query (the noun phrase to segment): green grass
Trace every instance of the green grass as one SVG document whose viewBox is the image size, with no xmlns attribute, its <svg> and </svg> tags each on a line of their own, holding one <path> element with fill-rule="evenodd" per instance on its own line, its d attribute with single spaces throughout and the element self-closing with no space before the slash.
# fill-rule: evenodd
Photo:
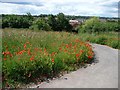
<svg viewBox="0 0 120 90">
<path fill-rule="evenodd" d="M 3 87 L 8 87 L 6 86 L 15 87 L 20 87 L 17 85 L 31 82 L 36 81 L 36 78 L 40 78 L 42 81 L 43 77 L 45 77 L 50 78 L 62 72 L 66 71 L 70 71 L 75 70 L 81 66 L 87 63 L 91 62 L 94 57 L 94 53 L 92 50 L 92 49 L 91 45 L 80 40 L 80 37 L 77 35 L 72 34 L 65 32 L 52 32 L 38 31 L 34 31 L 22 29 L 5 29 L 3 30 L 2 41 L 2 46 L 3 46 L 2 50 L 2 54 L 3 66 L 2 64 L 3 70 L 2 69 L 3 77 Z"/>
<path fill-rule="evenodd" d="M 118 37 L 118 33 L 116 32 L 103 32 L 105 33 L 95 34 L 81 33 L 79 33 L 79 35 L 80 39 L 84 41 L 88 41 L 92 43 L 95 43 L 105 45 L 112 47 L 116 49 L 120 49 L 120 42 L 119 44 L 120 40 Z"/>
</svg>

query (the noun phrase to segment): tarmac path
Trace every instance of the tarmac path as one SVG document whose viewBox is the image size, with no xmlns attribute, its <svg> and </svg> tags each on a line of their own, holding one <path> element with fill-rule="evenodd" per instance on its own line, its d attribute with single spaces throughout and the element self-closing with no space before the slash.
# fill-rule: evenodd
<svg viewBox="0 0 120 90">
<path fill-rule="evenodd" d="M 36 87 L 43 88 L 118 88 L 118 49 L 114 49 L 110 47 L 103 45 L 96 44 L 92 44 L 94 52 L 95 52 L 95 62 L 94 62 L 91 64 L 87 66 L 89 67 L 85 68 L 81 68 L 76 71 L 71 72 L 62 76 L 62 77 L 54 79 L 56 80 L 52 80 L 48 83 L 46 82 L 42 82 L 41 84 L 34 86 L 30 87 L 33 88 L 38 88 Z"/>
</svg>

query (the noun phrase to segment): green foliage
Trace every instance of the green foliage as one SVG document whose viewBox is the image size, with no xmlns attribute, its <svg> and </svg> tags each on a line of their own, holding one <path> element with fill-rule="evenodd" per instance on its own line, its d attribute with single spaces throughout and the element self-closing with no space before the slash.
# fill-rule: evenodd
<svg viewBox="0 0 120 90">
<path fill-rule="evenodd" d="M 81 26 L 79 26 L 79 32 L 86 33 L 98 33 L 103 32 L 116 31 L 118 32 L 119 28 L 118 23 L 116 22 L 111 22 L 103 21 L 96 17 L 93 17 L 93 18 L 86 20 L 84 24 Z"/>
<path fill-rule="evenodd" d="M 119 31 L 119 27 L 118 22 L 105 22 L 103 23 L 104 27 L 102 28 L 105 28 L 105 31 L 114 31 L 118 32 Z"/>
<path fill-rule="evenodd" d="M 119 49 L 120 49 L 120 42 L 119 44 L 120 40 L 118 37 L 118 33 L 116 32 L 100 32 L 99 34 L 95 34 L 94 32 L 94 34 L 84 33 L 79 33 L 79 37 L 84 41 L 88 41 L 92 43 L 102 44 L 103 45 L 107 45 L 114 48 Z M 84 37 L 84 38 L 83 39 L 83 37 Z"/>
<path fill-rule="evenodd" d="M 29 26 L 31 26 L 33 19 L 33 18 L 30 13 L 27 15 L 20 16 L 14 15 L 3 15 L 2 18 L 2 28 L 8 27 L 15 28 L 29 28 Z"/>
<path fill-rule="evenodd" d="M 39 19 L 35 20 L 30 28 L 30 29 L 34 30 L 38 29 L 36 30 L 40 30 L 51 31 L 51 27 L 49 25 L 45 20 L 46 19 L 41 18 L 37 18 Z"/>
<path fill-rule="evenodd" d="M 86 33 L 84 32 L 91 33 L 100 32 L 101 26 L 100 28 L 101 24 L 101 21 L 100 23 L 99 18 L 95 17 L 92 18 L 85 21 L 84 25 L 82 25 L 79 32 L 81 32 Z"/>
<path fill-rule="evenodd" d="M 63 13 L 60 13 L 56 16 L 58 17 L 56 17 L 52 15 L 47 15 L 49 16 L 45 15 L 41 15 L 38 17 L 34 17 L 29 13 L 26 14 L 28 15 L 2 15 L 3 19 L 2 17 L 2 28 L 8 27 L 13 28 L 28 28 L 36 30 L 38 29 L 39 30 L 51 31 L 52 30 L 57 31 L 61 31 L 65 30 L 63 31 L 68 31 L 68 32 L 72 30 L 72 26 L 71 26 Z"/>
<path fill-rule="evenodd" d="M 59 13 L 56 17 L 52 15 L 49 15 L 48 18 L 48 22 L 47 20 L 48 23 L 51 27 L 53 31 L 66 31 L 70 32 L 72 30 L 72 26 L 71 26 L 63 13 Z"/>
<path fill-rule="evenodd" d="M 63 31 L 61 30 L 67 31 L 71 31 L 72 29 L 72 27 L 69 23 L 67 19 L 66 19 L 64 14 L 63 13 L 59 13 L 57 16 L 58 27 L 59 31 Z"/>
<path fill-rule="evenodd" d="M 52 27 L 50 28 L 54 31 L 59 31 L 58 27 L 58 23 L 56 19 L 55 20 L 55 16 L 51 15 L 49 16 L 48 17 L 48 24 Z"/>
<path fill-rule="evenodd" d="M 93 59 L 94 53 L 92 50 L 92 46 L 87 43 L 80 41 L 79 36 L 74 35 L 67 32 L 53 32 L 49 31 L 47 32 L 43 31 L 37 32 L 39 31 L 21 30 L 12 30 L 4 29 L 3 32 L 3 39 L 2 57 L 3 63 L 2 65 L 3 69 L 2 71 L 4 79 L 4 84 L 8 83 L 12 88 L 15 83 L 28 83 L 31 81 L 33 82 L 37 78 L 43 79 L 43 77 L 47 77 L 46 78 L 59 74 L 60 72 L 67 71 L 75 70 L 77 68 L 82 64 L 88 63 L 89 62 Z"/>
</svg>

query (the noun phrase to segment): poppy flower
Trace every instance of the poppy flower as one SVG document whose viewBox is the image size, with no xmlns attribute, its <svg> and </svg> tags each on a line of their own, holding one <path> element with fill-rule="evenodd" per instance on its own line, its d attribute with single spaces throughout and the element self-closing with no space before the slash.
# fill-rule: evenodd
<svg viewBox="0 0 120 90">
<path fill-rule="evenodd" d="M 93 56 L 88 56 L 88 59 L 91 59 L 92 57 Z"/>
<path fill-rule="evenodd" d="M 70 45 L 66 44 L 66 48 L 69 48 L 69 46 Z"/>
<path fill-rule="evenodd" d="M 60 46 L 59 50 L 61 51 L 62 49 Z"/>
<path fill-rule="evenodd" d="M 65 52 L 67 52 L 66 48 L 64 51 Z"/>
<path fill-rule="evenodd" d="M 24 50 L 21 51 L 16 54 L 22 55 L 25 51 L 26 50 Z"/>
<path fill-rule="evenodd" d="M 77 39 L 75 41 L 76 43 L 80 41 L 81 40 Z"/>
<path fill-rule="evenodd" d="M 6 58 L 3 59 L 6 60 Z"/>
<path fill-rule="evenodd" d="M 11 53 L 8 51 L 4 53 L 8 54 L 6 55 L 9 55 Z"/>
<path fill-rule="evenodd" d="M 78 58 L 80 55 L 81 54 L 76 54 L 76 58 Z"/>
<path fill-rule="evenodd" d="M 55 52 L 52 52 L 51 56 L 54 56 L 55 54 Z"/>
<path fill-rule="evenodd" d="M 28 55 L 31 55 L 30 49 L 28 49 Z"/>
<path fill-rule="evenodd" d="M 54 63 L 54 59 L 52 59 L 53 64 Z"/>
<path fill-rule="evenodd" d="M 34 56 L 33 55 L 30 59 L 30 61 L 34 60 Z"/>
<path fill-rule="evenodd" d="M 26 44 L 24 44 L 24 48 L 26 48 Z"/>
<path fill-rule="evenodd" d="M 34 48 L 35 52 L 36 51 L 40 50 L 38 48 Z"/>
<path fill-rule="evenodd" d="M 81 53 L 85 52 L 83 51 L 85 50 L 80 50 Z"/>
</svg>

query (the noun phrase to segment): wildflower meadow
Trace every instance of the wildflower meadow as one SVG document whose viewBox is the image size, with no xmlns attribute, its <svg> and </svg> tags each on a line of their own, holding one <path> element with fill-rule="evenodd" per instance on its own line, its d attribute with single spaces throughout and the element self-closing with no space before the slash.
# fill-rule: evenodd
<svg viewBox="0 0 120 90">
<path fill-rule="evenodd" d="M 3 84 L 6 88 L 7 86 L 11 87 L 15 87 L 14 86 L 19 84 L 20 83 L 28 83 L 37 79 L 35 78 L 40 78 L 42 81 L 43 77 L 50 78 L 51 78 L 62 72 L 75 70 L 81 66 L 82 66 L 92 61 L 94 57 L 94 53 L 92 49 L 92 47 L 89 43 L 81 41 L 79 37 L 77 35 L 71 34 L 67 32 L 56 32 L 48 31 L 50 32 L 40 31 L 22 30 L 16 29 L 10 30 L 12 29 L 4 29 L 3 32 L 3 46 L 2 53 L 3 63 L 2 68 L 3 66 Z"/>
</svg>

